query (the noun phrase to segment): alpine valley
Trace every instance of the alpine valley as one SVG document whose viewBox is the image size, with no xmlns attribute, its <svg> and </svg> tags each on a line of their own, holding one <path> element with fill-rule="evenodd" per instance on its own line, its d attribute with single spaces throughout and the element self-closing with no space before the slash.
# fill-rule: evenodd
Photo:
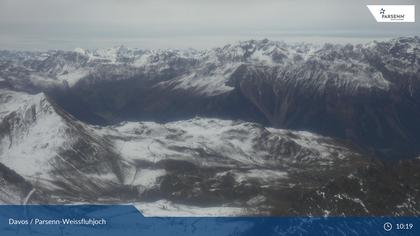
<svg viewBox="0 0 420 236">
<path fill-rule="evenodd" d="M 118 47 L 108 49 L 40 52 L 0 51 L 0 204 L 77 204 L 82 203 L 105 204 L 133 204 L 146 215 L 201 216 L 259 215 L 300 216 L 372 216 L 379 215 L 412 216 L 420 214 L 420 37 L 405 37 L 359 45 L 288 43 L 266 40 L 250 40 L 206 50 L 147 50 Z"/>
</svg>

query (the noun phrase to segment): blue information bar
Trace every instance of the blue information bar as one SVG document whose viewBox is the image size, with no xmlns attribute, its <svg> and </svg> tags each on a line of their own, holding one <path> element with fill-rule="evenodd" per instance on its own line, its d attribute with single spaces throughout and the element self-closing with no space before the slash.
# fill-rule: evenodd
<svg viewBox="0 0 420 236">
<path fill-rule="evenodd" d="M 420 217 L 414 217 L 145 217 L 132 205 L 41 205 L 19 206 L 2 205 L 0 209 L 0 236 L 33 235 L 70 235 L 105 236 L 112 235 L 119 236 L 126 235 L 157 236 L 191 235 L 198 236 L 250 236 L 291 235 L 377 235 L 420 235 Z"/>
</svg>

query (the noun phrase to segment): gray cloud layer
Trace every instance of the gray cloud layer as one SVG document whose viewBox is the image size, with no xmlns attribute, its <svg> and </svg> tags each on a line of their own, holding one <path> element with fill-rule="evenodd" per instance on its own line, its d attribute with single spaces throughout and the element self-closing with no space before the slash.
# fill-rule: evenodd
<svg viewBox="0 0 420 236">
<path fill-rule="evenodd" d="M 0 49 L 33 49 L 87 47 L 100 47 L 118 44 L 141 47 L 206 47 L 233 40 L 254 38 L 295 39 L 315 40 L 317 38 L 333 38 L 344 41 L 359 38 L 372 38 L 395 37 L 401 35 L 419 35 L 420 23 L 394 24 L 377 24 L 366 7 L 367 4 L 417 4 L 420 0 L 383 0 L 379 1 L 353 0 L 126 0 L 0 0 Z"/>
</svg>

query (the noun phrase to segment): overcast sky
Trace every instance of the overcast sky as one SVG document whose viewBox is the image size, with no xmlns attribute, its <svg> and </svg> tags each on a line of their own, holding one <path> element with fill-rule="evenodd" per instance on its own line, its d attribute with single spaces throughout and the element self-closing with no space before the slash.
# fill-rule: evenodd
<svg viewBox="0 0 420 236">
<path fill-rule="evenodd" d="M 107 47 L 124 44 L 131 47 L 150 48 L 164 48 L 173 47 L 182 48 L 191 47 L 196 48 L 220 46 L 226 43 L 239 40 L 268 38 L 275 40 L 320 42 L 324 41 L 339 42 L 354 42 L 408 35 L 420 35 L 420 23 L 404 23 L 382 24 L 376 22 L 367 8 L 366 4 L 420 4 L 420 0 L 252 0 L 0 0 L 0 49 L 44 50 L 49 49 L 72 49 L 76 47 L 91 48 Z M 418 10 L 415 18 L 420 20 Z"/>
</svg>

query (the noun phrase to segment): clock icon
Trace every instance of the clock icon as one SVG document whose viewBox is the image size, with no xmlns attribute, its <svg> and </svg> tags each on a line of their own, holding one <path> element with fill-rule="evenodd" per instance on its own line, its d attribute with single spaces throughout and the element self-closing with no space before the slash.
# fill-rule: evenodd
<svg viewBox="0 0 420 236">
<path fill-rule="evenodd" d="M 388 232 L 392 230 L 392 224 L 390 222 L 386 222 L 383 226 L 384 230 Z"/>
</svg>

